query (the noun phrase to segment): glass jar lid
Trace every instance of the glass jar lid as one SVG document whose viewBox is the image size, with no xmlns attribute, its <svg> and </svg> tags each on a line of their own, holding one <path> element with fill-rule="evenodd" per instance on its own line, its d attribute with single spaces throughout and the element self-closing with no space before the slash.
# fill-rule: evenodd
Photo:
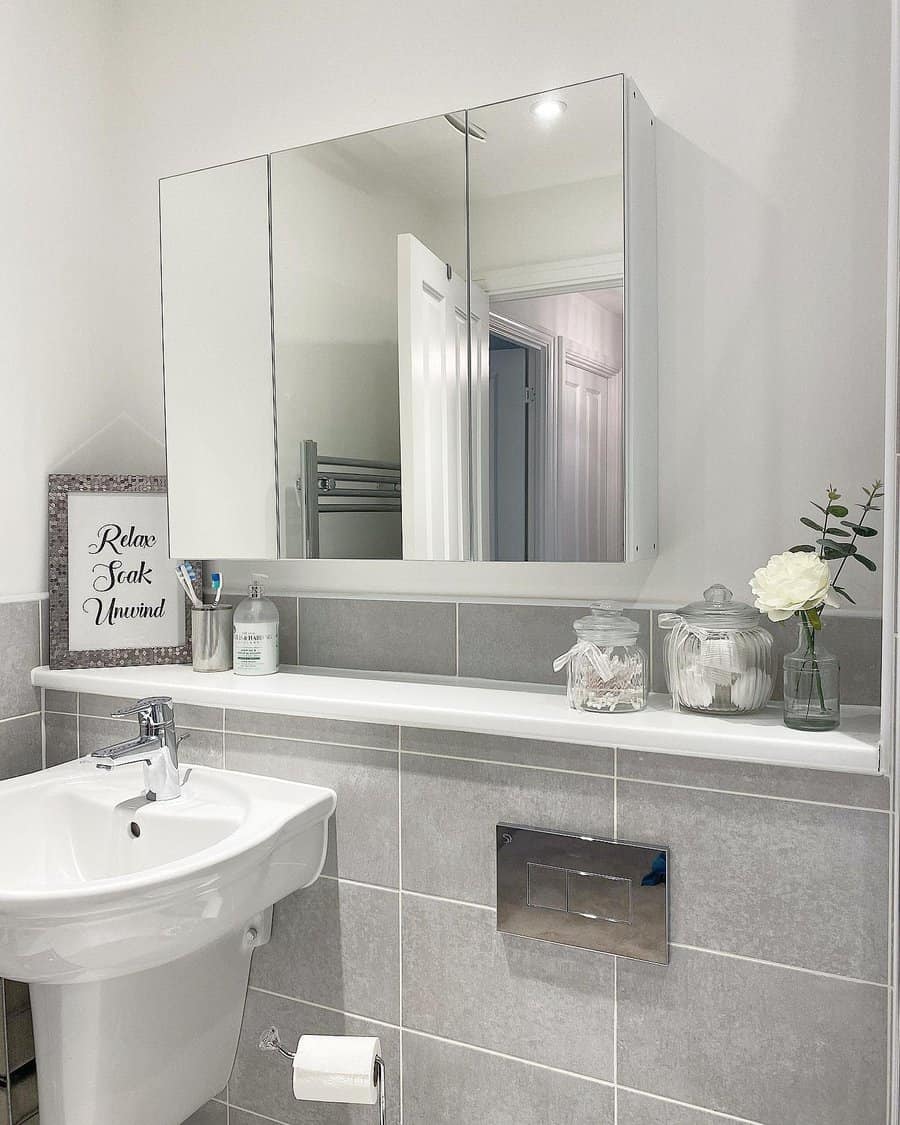
<svg viewBox="0 0 900 1125">
<path fill-rule="evenodd" d="M 704 600 L 691 603 L 680 608 L 677 612 L 687 624 L 702 626 L 709 629 L 726 630 L 741 630 L 760 627 L 759 612 L 752 606 L 746 603 L 733 601 L 733 592 L 721 584 L 715 584 L 704 590 Z"/>
<path fill-rule="evenodd" d="M 638 622 L 624 615 L 619 604 L 611 601 L 600 601 L 590 604 L 591 614 L 575 621 L 574 628 L 579 640 L 587 640 L 603 646 L 632 645 L 636 643 L 640 627 Z"/>
</svg>

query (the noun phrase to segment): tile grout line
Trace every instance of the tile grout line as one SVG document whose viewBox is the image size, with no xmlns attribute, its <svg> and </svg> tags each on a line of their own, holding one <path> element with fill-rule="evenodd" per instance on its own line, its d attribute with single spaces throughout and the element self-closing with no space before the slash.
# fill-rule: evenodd
<svg viewBox="0 0 900 1125">
<path fill-rule="evenodd" d="M 403 776 L 401 748 L 402 744 L 402 726 L 399 726 L 397 744 L 398 757 L 397 770 L 397 793 L 398 869 L 397 874 L 398 892 L 398 1006 L 400 1030 L 398 1052 L 399 1064 L 398 1087 L 398 1111 L 399 1125 L 403 1125 L 403 952 L 403 940 L 404 936 L 403 921 L 403 833 L 402 776 Z"/>
<path fill-rule="evenodd" d="M 889 814 L 889 809 L 857 805 L 851 805 L 830 801 L 820 801 L 804 798 L 711 787 L 666 781 L 660 781 L 623 775 L 620 780 L 633 784 L 672 788 L 737 797 L 753 798 L 761 800 L 775 801 L 862 812 L 884 815 Z M 851 776 L 878 776 L 876 775 L 847 775 Z"/>
<path fill-rule="evenodd" d="M 41 688 L 40 691 L 41 705 L 40 716 L 41 738 L 41 769 L 46 771 L 47 765 L 47 741 L 46 720 L 45 697 L 45 689 Z"/>
<path fill-rule="evenodd" d="M 17 720 L 31 718 L 42 713 L 40 708 L 23 714 L 10 716 L 0 719 L 0 725 L 7 723 L 15 722 Z"/>
<path fill-rule="evenodd" d="M 857 985 L 871 987 L 889 991 L 890 987 L 889 983 L 848 976 L 841 974 L 757 958 L 731 952 L 696 946 L 684 943 L 670 941 L 670 947 L 717 957 L 732 959 L 784 970 L 792 971 Z"/>
<path fill-rule="evenodd" d="M 619 1115 L 618 1094 L 619 1090 L 618 1083 L 618 957 L 613 955 L 613 1032 L 612 1051 L 613 1091 L 613 1125 L 618 1125 Z M 618 841 L 618 747 L 613 747 L 613 839 Z"/>
<path fill-rule="evenodd" d="M 765 1123 L 729 1114 L 690 1103 L 685 1102 L 625 1085 L 621 1085 L 622 1090 L 668 1104 L 694 1110 L 720 1118 L 725 1121 L 737 1122 L 741 1125 L 765 1125 Z"/>
<path fill-rule="evenodd" d="M 728 958 L 792 972 L 797 972 L 852 984 L 890 990 L 888 983 L 831 972 L 725 951 L 678 942 L 670 941 L 670 947 L 711 956 Z M 445 897 L 409 889 L 390 888 L 385 886 L 323 873 L 319 878 L 397 895 L 405 895 L 495 913 L 496 907 L 481 903 Z"/>
<path fill-rule="evenodd" d="M 460 604 L 458 600 L 454 602 L 455 608 L 455 645 L 456 669 L 455 674 L 458 679 L 459 671 L 460 663 L 459 658 L 460 650 L 459 616 Z"/>
<path fill-rule="evenodd" d="M 224 734 L 236 735 L 245 738 L 262 739 L 270 741 L 298 743 L 320 746 L 370 750 L 388 753 L 398 753 L 398 747 L 375 746 L 363 743 L 349 743 L 341 742 L 331 739 L 322 739 L 302 738 L 286 735 L 275 735 L 230 729 L 226 725 L 223 729 Z M 388 724 L 388 726 L 395 726 L 395 724 Z M 195 727 L 194 729 L 208 729 Z"/>
</svg>

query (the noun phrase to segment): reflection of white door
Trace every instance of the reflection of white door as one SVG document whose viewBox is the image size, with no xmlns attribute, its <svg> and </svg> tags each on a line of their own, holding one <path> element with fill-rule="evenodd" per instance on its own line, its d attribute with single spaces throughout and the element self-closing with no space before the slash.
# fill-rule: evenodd
<svg viewBox="0 0 900 1125">
<path fill-rule="evenodd" d="M 403 557 L 418 559 L 463 560 L 469 555 L 469 412 L 466 279 L 450 272 L 449 267 L 411 234 L 398 235 L 398 301 Z"/>
<path fill-rule="evenodd" d="M 557 352 L 561 368 L 559 382 L 561 431 L 559 473 L 558 544 L 559 558 L 575 561 L 592 561 L 608 558 L 620 542 L 622 533 L 621 462 L 621 374 L 600 361 L 575 351 L 567 340 L 560 337 Z"/>
</svg>

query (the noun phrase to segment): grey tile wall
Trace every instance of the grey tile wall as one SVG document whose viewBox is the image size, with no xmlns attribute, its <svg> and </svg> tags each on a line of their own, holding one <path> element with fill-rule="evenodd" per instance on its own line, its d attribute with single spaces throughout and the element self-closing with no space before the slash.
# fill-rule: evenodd
<svg viewBox="0 0 900 1125">
<path fill-rule="evenodd" d="M 574 639 L 572 621 L 588 612 L 588 602 L 561 605 L 356 598 L 331 598 L 283 595 L 274 598 L 281 618 L 281 662 L 286 664 L 387 673 L 453 676 L 564 687 L 566 674 L 552 672 L 553 659 L 567 650 Z M 881 620 L 878 614 L 851 616 L 838 610 L 828 613 L 823 641 L 841 659 L 842 699 L 847 704 L 878 705 L 880 696 Z M 651 659 L 651 689 L 656 692 L 666 692 L 662 653 L 665 634 L 657 627 L 658 610 L 633 605 L 624 610 L 640 623 L 640 640 Z M 759 623 L 773 634 L 777 663 L 774 699 L 781 699 L 781 658 L 797 645 L 795 621 L 774 625 L 762 616 Z M 243 595 L 230 594 L 230 602 Z"/>
<path fill-rule="evenodd" d="M 0 602 L 0 652 L 3 658 L 0 673 L 0 780 L 41 769 L 43 762 L 43 743 L 40 690 L 31 686 L 31 670 L 41 663 L 41 627 L 42 603 L 37 600 L 19 602 Z"/>
<path fill-rule="evenodd" d="M 344 811 L 329 855 L 330 874 L 276 906 L 273 941 L 255 952 L 240 1049 L 227 1094 L 231 1125 L 259 1122 L 366 1125 L 360 1108 L 306 1106 L 290 1097 L 290 1072 L 255 1047 L 262 1030 L 275 1023 L 289 1041 L 303 1032 L 378 1034 L 388 1057 L 390 1121 L 398 1123 L 401 1043 L 404 1125 L 556 1125 L 707 1125 L 732 1120 L 763 1125 L 884 1125 L 887 1006 L 888 780 L 438 731 L 371 727 L 228 712 L 223 737 L 226 767 L 313 780 L 336 787 Z M 672 962 L 661 967 L 499 935 L 494 927 L 493 825 L 505 818 L 671 844 Z M 195 1125 L 219 1125 L 220 1106 L 212 1103 Z"/>
</svg>

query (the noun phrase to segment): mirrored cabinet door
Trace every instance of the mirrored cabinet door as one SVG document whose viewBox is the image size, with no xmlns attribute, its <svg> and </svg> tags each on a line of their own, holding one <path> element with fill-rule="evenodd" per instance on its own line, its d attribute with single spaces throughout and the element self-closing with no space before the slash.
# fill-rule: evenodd
<svg viewBox="0 0 900 1125">
<path fill-rule="evenodd" d="M 262 157 L 161 180 L 160 185 L 161 261 L 168 496 L 171 556 L 183 558 L 233 557 L 272 558 L 278 553 L 277 494 L 275 484 L 275 445 L 269 255 L 268 160 Z"/>
<path fill-rule="evenodd" d="M 629 498 L 627 399 L 637 373 L 626 362 L 626 146 L 625 78 L 617 76 L 468 111 L 469 131 L 480 138 L 469 146 L 469 226 L 473 305 L 488 311 L 473 319 L 472 409 L 475 440 L 472 461 L 475 557 L 507 561 L 623 561 L 626 557 L 626 523 L 643 504 L 655 505 L 655 496 Z M 655 551 L 655 532 L 644 546 L 642 558 Z"/>
<path fill-rule="evenodd" d="M 271 161 L 272 235 L 278 458 L 283 556 L 304 558 L 415 558 L 464 559 L 468 557 L 468 416 L 466 318 L 465 141 L 462 112 L 273 154 Z"/>
<path fill-rule="evenodd" d="M 656 554 L 656 191 L 652 117 L 632 83 L 620 76 L 280 152 L 265 158 L 162 181 L 161 198 L 168 440 L 173 553 L 203 557 L 627 562 Z"/>
</svg>

